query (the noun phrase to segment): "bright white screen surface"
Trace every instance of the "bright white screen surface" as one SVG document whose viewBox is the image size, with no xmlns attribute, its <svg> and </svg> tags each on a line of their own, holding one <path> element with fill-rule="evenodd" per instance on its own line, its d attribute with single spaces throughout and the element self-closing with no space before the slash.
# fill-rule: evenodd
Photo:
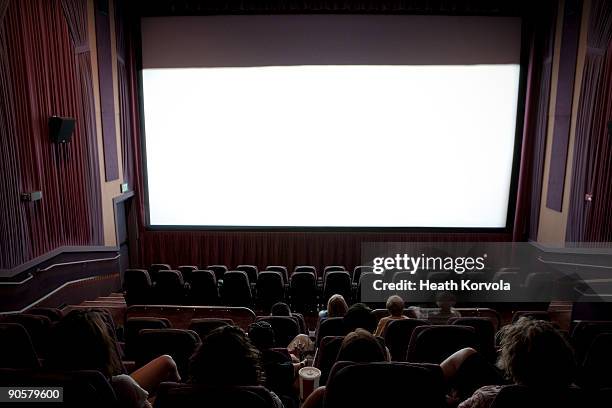
<svg viewBox="0 0 612 408">
<path fill-rule="evenodd" d="M 143 90 L 149 213 L 150 225 L 281 227 L 404 227 L 499 228 L 506 225 L 516 128 L 519 79 L 520 24 L 504 19 L 504 32 L 499 34 L 499 24 L 482 17 L 481 30 L 488 30 L 486 42 L 474 32 L 475 41 L 463 41 L 461 46 L 471 50 L 470 56 L 439 50 L 448 57 L 430 54 L 413 55 L 414 33 L 404 42 L 396 28 L 408 23 L 412 30 L 449 29 L 444 16 L 410 25 L 410 16 L 391 17 L 394 30 L 385 31 L 385 16 L 345 19 L 341 16 L 260 16 L 218 17 L 143 19 Z M 367 47 L 358 39 L 337 39 L 343 23 L 369 38 L 374 35 L 388 48 L 367 62 Z M 221 28 L 243 24 L 245 50 L 257 63 L 249 64 L 249 56 L 237 56 L 241 36 Z M 500 55 L 490 38 L 512 43 L 510 55 Z M 329 49 L 304 34 L 309 28 L 335 45 Z M 465 18 L 466 31 L 474 31 L 474 19 Z M 454 18 L 450 25 L 461 31 L 461 18 Z M 273 35 L 276 28 L 285 34 L 276 40 Z M 269 41 L 288 41 L 285 48 Z M 253 46 L 267 45 L 254 54 Z M 450 40 L 458 33 L 444 32 Z M 197 36 L 201 42 L 185 44 Z M 291 42 L 292 35 L 301 39 Z"/>
</svg>

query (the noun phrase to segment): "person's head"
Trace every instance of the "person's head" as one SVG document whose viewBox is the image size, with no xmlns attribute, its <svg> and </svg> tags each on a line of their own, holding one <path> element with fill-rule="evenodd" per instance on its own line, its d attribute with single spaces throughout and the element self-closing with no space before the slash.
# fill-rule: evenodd
<svg viewBox="0 0 612 408">
<path fill-rule="evenodd" d="M 263 321 L 259 321 L 252 323 L 249 327 L 248 336 L 251 341 L 255 347 L 262 351 L 270 348 L 274 347 L 275 341 L 274 332 L 269 322 Z"/>
<path fill-rule="evenodd" d="M 372 313 L 371 309 L 366 305 L 362 303 L 356 303 L 351 306 L 348 310 L 344 317 L 344 323 L 348 330 L 354 330 L 360 328 L 367 330 L 371 332 L 375 329 L 377 323 L 376 318 Z"/>
<path fill-rule="evenodd" d="M 400 296 L 394 295 L 388 298 L 386 302 L 386 308 L 389 312 L 391 316 L 396 317 L 402 317 L 404 308 L 404 301 Z"/>
<path fill-rule="evenodd" d="M 327 303 L 327 309 L 328 317 L 343 317 L 348 310 L 348 306 L 343 296 L 339 294 L 333 294 L 329 299 Z"/>
<path fill-rule="evenodd" d="M 52 327 L 52 349 L 46 363 L 50 367 L 62 370 L 97 370 L 107 377 L 120 374 L 124 371 L 115 341 L 110 334 L 110 330 L 101 313 L 97 311 L 79 310 L 72 310 Z"/>
<path fill-rule="evenodd" d="M 450 311 L 452 307 L 456 304 L 456 297 L 450 292 L 439 292 L 436 296 L 436 303 L 439 308 L 443 311 Z"/>
<path fill-rule="evenodd" d="M 498 367 L 504 370 L 510 379 L 516 383 L 528 386 L 547 386 L 560 387 L 569 385 L 572 381 L 576 367 L 572 348 L 560 332 L 549 322 L 522 317 L 515 323 L 503 327 L 498 334 L 501 351 L 498 360 Z"/>
<path fill-rule="evenodd" d="M 356 330 L 346 335 L 340 347 L 337 358 L 337 361 L 370 362 L 379 362 L 387 360 L 387 353 L 385 349 L 377 339 L 377 338 L 367 331 L 363 329 L 356 329 Z"/>
<path fill-rule="evenodd" d="M 260 385 L 263 379 L 260 352 L 250 341 L 242 329 L 234 326 L 223 326 L 214 330 L 204 338 L 201 344 L 191 357 L 189 366 L 190 382 L 197 384 L 224 386 L 241 386 Z"/>
<path fill-rule="evenodd" d="M 286 303 L 282 302 L 279 302 L 274 304 L 271 308 L 271 316 L 291 316 L 291 312 L 290 308 Z"/>
</svg>

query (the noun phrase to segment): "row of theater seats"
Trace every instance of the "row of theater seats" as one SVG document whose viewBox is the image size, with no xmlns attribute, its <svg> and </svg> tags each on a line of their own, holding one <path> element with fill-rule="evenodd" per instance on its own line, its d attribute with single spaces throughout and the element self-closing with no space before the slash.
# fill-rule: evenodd
<svg viewBox="0 0 612 408">
<path fill-rule="evenodd" d="M 356 376 L 366 375 L 369 380 L 363 384 L 364 389 L 372 389 L 371 385 L 383 380 L 387 387 L 401 374 L 402 382 L 411 383 L 407 380 L 418 373 L 416 383 L 429 387 L 428 395 L 421 396 L 431 402 L 433 383 L 422 383 L 433 380 L 420 369 L 427 369 L 427 364 L 437 364 L 453 352 L 464 347 L 475 347 L 492 361 L 495 357 L 494 337 L 497 323 L 489 318 L 475 317 L 451 318 L 446 325 L 431 325 L 427 321 L 412 318 L 390 322 L 380 339 L 389 348 L 393 362 L 368 364 L 346 371 L 336 364 L 336 356 L 344 335 L 353 329 L 341 318 L 330 318 L 322 321 L 317 329 L 315 366 L 319 367 L 323 374 L 321 381 L 333 390 L 345 390 L 343 381 Z M 0 386 L 13 385 L 15 380 L 24 385 L 61 385 L 65 387 L 65 394 L 74 399 L 82 398 L 87 389 L 95 391 L 96 402 L 112 400 L 112 394 L 105 394 L 106 380 L 97 373 L 85 372 L 74 373 L 50 372 L 40 369 L 50 345 L 46 342 L 51 324 L 61 318 L 62 312 L 54 309 L 31 309 L 27 313 L 4 316 L 0 322 L 0 339 L 4 340 L 0 352 Z M 188 359 L 203 338 L 216 327 L 233 324 L 232 319 L 193 319 L 187 329 L 173 328 L 167 318 L 135 317 L 127 319 L 122 330 L 117 329 L 109 312 L 105 319 L 117 340 L 124 345 L 124 360 L 134 360 L 133 369 L 162 354 L 172 354 L 182 375 L 186 373 Z M 575 321 L 569 335 L 576 352 L 576 357 L 581 366 L 579 385 L 586 389 L 600 389 L 612 387 L 612 377 L 608 370 L 612 361 L 612 321 Z M 182 384 L 165 384 L 159 394 L 156 406 L 169 407 L 193 406 L 181 398 L 203 393 L 213 400 L 222 395 L 216 390 Z M 303 317 L 298 314 L 291 316 L 261 316 L 256 319 L 268 321 L 274 330 L 278 347 L 285 347 L 296 334 L 306 332 Z M 515 315 L 514 320 L 524 315 L 542 319 L 549 319 L 544 312 L 522 312 Z M 381 313 L 372 313 L 373 318 L 366 329 L 373 330 Z M 254 397 L 248 389 L 235 390 L 243 397 Z M 354 392 L 343 399 L 345 403 L 362 394 Z M 566 397 L 585 396 L 580 389 Z M 341 398 L 332 392 L 325 398 Z M 407 316 L 412 313 L 411 309 L 406 309 Z M 229 401 L 236 396 L 228 395 Z"/>
<path fill-rule="evenodd" d="M 348 300 L 352 298 L 361 276 L 370 271 L 371 267 L 359 266 L 349 272 L 342 266 L 327 266 L 319 279 L 313 266 L 298 266 L 290 276 L 285 266 L 269 266 L 261 273 L 255 265 L 238 265 L 235 270 L 229 270 L 225 265 L 210 265 L 201 270 L 194 266 L 178 266 L 175 271 L 167 264 L 154 264 L 148 270 L 140 269 L 127 269 L 124 275 L 124 286 L 127 304 L 171 304 L 218 305 L 254 307 L 267 311 L 275 302 L 288 301 L 294 310 L 302 312 L 315 312 L 318 306 L 325 303 L 330 296 L 337 293 L 342 295 Z"/>
</svg>

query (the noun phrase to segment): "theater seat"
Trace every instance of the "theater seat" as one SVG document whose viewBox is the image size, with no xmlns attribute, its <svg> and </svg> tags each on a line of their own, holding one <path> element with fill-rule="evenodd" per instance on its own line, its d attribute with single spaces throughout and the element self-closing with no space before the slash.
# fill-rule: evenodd
<svg viewBox="0 0 612 408">
<path fill-rule="evenodd" d="M 39 402 L 29 403 L 21 402 L 14 405 L 20 407 L 58 407 L 81 408 L 85 407 L 100 408 L 118 408 L 123 407 L 118 402 L 113 389 L 107 379 L 98 371 L 87 370 L 77 371 L 19 370 L 11 369 L 0 369 L 0 387 L 14 387 L 18 385 L 24 387 L 63 387 L 63 403 L 49 403 Z"/>
<path fill-rule="evenodd" d="M 0 368 L 7 368 L 22 369 L 39 368 L 40 364 L 30 337 L 25 329 L 22 325 L 15 323 L 0 323 L 0 337 L 1 341 L 0 352 Z"/>
<path fill-rule="evenodd" d="M 594 389 L 612 388 L 612 375 L 611 371 L 612 363 L 612 333 L 604 333 L 598 335 L 590 345 L 580 368 L 580 378 L 579 385 L 585 388 Z"/>
<path fill-rule="evenodd" d="M 238 265 L 235 269 L 235 270 L 242 271 L 246 273 L 250 284 L 253 285 L 256 283 L 258 275 L 258 270 L 257 266 L 253 265 Z"/>
<path fill-rule="evenodd" d="M 324 281 L 326 277 L 329 272 L 346 272 L 346 270 L 344 266 L 338 265 L 331 265 L 329 266 L 325 266 L 323 271 L 323 275 L 322 277 Z"/>
<path fill-rule="evenodd" d="M 125 349 L 126 357 L 129 359 L 133 359 L 137 357 L 137 351 L 138 337 L 141 330 L 146 329 L 164 329 L 172 327 L 170 322 L 167 318 L 149 317 L 131 317 L 126 320 L 124 332 L 124 337 L 126 345 Z"/>
<path fill-rule="evenodd" d="M 63 316 L 63 312 L 59 309 L 50 307 L 35 307 L 27 310 L 26 313 L 34 315 L 39 315 L 48 317 L 52 321 L 50 322 L 55 322 L 60 320 Z"/>
<path fill-rule="evenodd" d="M 262 309 L 263 311 L 268 312 L 273 304 L 284 301 L 285 293 L 285 289 L 281 273 L 270 271 L 263 271 L 258 275 L 256 284 L 257 300 L 258 307 Z"/>
<path fill-rule="evenodd" d="M 200 339 L 204 339 L 210 332 L 219 327 L 230 325 L 230 326 L 234 325 L 233 319 L 216 318 L 200 318 L 196 319 L 192 319 L 189 326 L 189 330 L 191 330 L 195 332 L 199 335 Z"/>
<path fill-rule="evenodd" d="M 275 265 L 271 265 L 266 267 L 266 271 L 278 272 L 282 275 L 283 283 L 284 285 L 288 284 L 289 280 L 288 272 L 286 267 L 285 266 Z"/>
<path fill-rule="evenodd" d="M 229 271 L 224 274 L 223 279 L 223 284 L 220 291 L 222 303 L 227 306 L 236 306 L 251 307 L 253 302 L 251 289 L 249 283 L 246 273 L 241 271 Z"/>
<path fill-rule="evenodd" d="M 373 273 L 373 266 L 362 265 L 360 266 L 356 266 L 353 271 L 352 282 L 356 284 L 360 281 L 360 278 L 363 273 Z"/>
<path fill-rule="evenodd" d="M 316 311 L 317 301 L 317 292 L 316 275 L 311 272 L 302 272 L 298 271 L 293 273 L 291 277 L 290 289 L 289 293 L 292 310 L 299 312 L 312 312 Z"/>
<path fill-rule="evenodd" d="M 327 336 L 342 336 L 347 335 L 348 331 L 344 323 L 344 319 L 341 317 L 336 317 L 332 318 L 328 318 L 320 322 L 317 330 L 316 339 L 316 345 L 319 346 L 321 339 Z"/>
<path fill-rule="evenodd" d="M 547 390 L 536 390 L 518 385 L 510 385 L 502 388 L 491 405 L 491 408 L 539 408 L 543 407 L 560 408 L 576 408 L 604 406 L 597 404 L 594 400 L 597 396 L 581 389 L 572 387 L 570 388 Z"/>
<path fill-rule="evenodd" d="M 436 326 L 419 326 L 414 329 L 409 343 L 406 360 L 410 362 L 423 363 L 439 364 L 453 353 L 463 348 L 470 347 L 478 349 L 478 344 L 474 329 L 472 327 L 456 325 L 440 325 Z"/>
<path fill-rule="evenodd" d="M 125 300 L 128 305 L 147 304 L 152 300 L 152 282 L 149 273 L 143 269 L 127 269 L 124 273 L 123 289 L 125 290 Z"/>
<path fill-rule="evenodd" d="M 493 322 L 490 318 L 482 317 L 457 317 L 448 319 L 448 324 L 453 325 L 459 325 L 472 327 L 475 331 L 480 352 L 490 361 L 494 361 L 496 356 L 495 343 L 495 336 L 496 330 Z"/>
<path fill-rule="evenodd" d="M 139 332 L 137 343 L 137 348 L 136 363 L 138 367 L 142 366 L 155 358 L 165 354 L 172 356 L 176 363 L 180 374 L 182 378 L 187 378 L 189 359 L 200 343 L 200 339 L 196 332 L 190 330 L 176 329 L 144 329 Z"/>
<path fill-rule="evenodd" d="M 301 266 L 296 266 L 294 269 L 294 273 L 301 272 L 309 272 L 315 275 L 316 278 L 316 269 L 314 266 L 306 265 L 299 265 Z"/>
<path fill-rule="evenodd" d="M 406 361 L 406 355 L 411 336 L 415 328 L 419 326 L 426 326 L 430 324 L 427 321 L 418 319 L 404 319 L 400 320 L 393 320 L 388 323 L 383 333 L 386 345 L 389 349 L 392 361 Z"/>
<path fill-rule="evenodd" d="M 194 305 L 219 305 L 219 295 L 217 283 L 214 272 L 209 270 L 198 270 L 190 272 L 191 280 L 187 303 Z"/>
<path fill-rule="evenodd" d="M 33 315 L 24 313 L 22 314 L 13 314 L 4 316 L 1 322 L 21 324 L 27 332 L 37 353 L 38 357 L 43 358 L 46 356 L 49 350 L 49 345 L 48 341 L 50 332 L 49 331 L 51 327 L 51 321 L 48 317 L 39 315 Z"/>
<path fill-rule="evenodd" d="M 192 265 L 183 265 L 178 267 L 177 268 L 177 272 L 178 270 L 182 277 L 184 282 L 186 282 L 186 283 L 191 281 L 191 276 L 190 276 L 193 271 L 200 269 L 196 266 Z"/>
<path fill-rule="evenodd" d="M 157 273 L 161 270 L 170 270 L 172 269 L 170 265 L 161 263 L 157 263 L 155 264 L 151 264 L 149 268 L 148 269 L 149 275 L 151 279 L 152 282 L 156 282 L 157 278 Z"/>
<path fill-rule="evenodd" d="M 336 361 L 344 336 L 324 336 L 321 340 L 315 356 L 314 366 L 321 371 L 320 385 L 325 385 L 331 370 Z"/>
<path fill-rule="evenodd" d="M 323 297 L 322 302 L 326 303 L 331 296 L 335 294 L 341 294 L 348 302 L 351 298 L 352 286 L 351 279 L 349 273 L 345 271 L 330 271 L 325 274 L 324 282 Z"/>
<path fill-rule="evenodd" d="M 299 324 L 296 317 L 290 316 L 261 316 L 256 319 L 256 321 L 265 321 L 269 323 L 274 331 L 275 343 L 275 347 L 285 347 L 300 333 Z"/>
<path fill-rule="evenodd" d="M 233 407 L 256 408 L 275 408 L 274 401 L 269 391 L 265 388 L 261 386 L 225 387 L 216 387 L 201 385 L 174 383 L 162 383 L 159 388 L 157 393 L 154 408 L 224 408 Z"/>
<path fill-rule="evenodd" d="M 223 280 L 224 275 L 228 270 L 227 266 L 223 265 L 208 265 L 205 270 L 210 270 L 214 273 L 216 281 Z"/>
<path fill-rule="evenodd" d="M 445 396 L 443 379 L 441 370 L 437 366 L 413 364 L 398 362 L 383 362 L 362 364 L 346 362 L 338 362 L 333 367 L 328 380 L 323 404 L 324 408 L 342 408 L 401 407 L 440 408 L 445 406 Z"/>
<path fill-rule="evenodd" d="M 583 362 L 589 348 L 595 339 L 601 334 L 608 333 L 612 333 L 612 321 L 592 321 L 582 320 L 574 322 L 576 323 L 571 333 L 571 339 L 574 347 L 576 359 L 579 363 Z"/>
<path fill-rule="evenodd" d="M 186 290 L 182 276 L 177 270 L 160 270 L 157 274 L 157 280 L 154 287 L 154 299 L 157 304 L 180 305 L 185 302 Z"/>
</svg>

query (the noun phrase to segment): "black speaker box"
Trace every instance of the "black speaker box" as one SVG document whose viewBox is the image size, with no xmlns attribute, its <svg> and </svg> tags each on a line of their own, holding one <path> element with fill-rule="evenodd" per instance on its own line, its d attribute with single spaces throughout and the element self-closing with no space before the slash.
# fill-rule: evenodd
<svg viewBox="0 0 612 408">
<path fill-rule="evenodd" d="M 71 140 L 75 125 L 75 118 L 65 117 L 53 116 L 49 118 L 49 129 L 50 139 L 52 143 L 66 143 Z"/>
</svg>

